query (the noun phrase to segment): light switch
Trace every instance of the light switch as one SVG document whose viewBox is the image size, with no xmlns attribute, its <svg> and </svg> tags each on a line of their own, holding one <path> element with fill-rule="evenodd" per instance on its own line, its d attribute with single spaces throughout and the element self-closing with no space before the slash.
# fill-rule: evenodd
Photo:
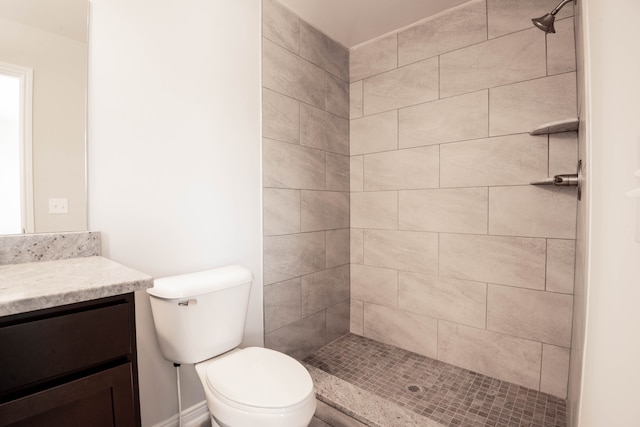
<svg viewBox="0 0 640 427">
<path fill-rule="evenodd" d="M 49 214 L 68 214 L 68 198 L 49 198 Z"/>
</svg>

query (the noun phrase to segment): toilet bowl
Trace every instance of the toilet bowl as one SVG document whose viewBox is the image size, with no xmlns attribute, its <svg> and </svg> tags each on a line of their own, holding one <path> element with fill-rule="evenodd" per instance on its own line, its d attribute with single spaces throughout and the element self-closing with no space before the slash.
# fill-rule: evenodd
<svg viewBox="0 0 640 427">
<path fill-rule="evenodd" d="M 196 364 L 195 367 L 203 385 L 207 403 L 212 416 L 212 425 L 222 427 L 282 427 L 306 427 L 314 414 L 316 407 L 316 403 L 312 380 L 305 368 L 297 360 L 278 352 L 260 347 L 249 347 L 245 349 L 235 350 L 218 357 Z"/>
<path fill-rule="evenodd" d="M 154 287 L 147 290 L 149 295 L 158 344 L 164 357 L 175 364 L 194 364 L 203 386 L 208 407 L 214 427 L 307 427 L 317 407 L 311 376 L 303 365 L 291 357 L 273 350 L 257 347 L 239 348 L 243 338 L 251 286 L 253 277 L 250 271 L 240 266 L 231 266 L 201 272 L 158 279 L 154 281 Z"/>
</svg>

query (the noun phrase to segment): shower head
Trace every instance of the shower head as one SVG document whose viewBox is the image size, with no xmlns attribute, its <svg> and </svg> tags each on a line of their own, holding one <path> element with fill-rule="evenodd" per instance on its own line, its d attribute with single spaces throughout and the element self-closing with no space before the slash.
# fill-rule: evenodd
<svg viewBox="0 0 640 427">
<path fill-rule="evenodd" d="M 533 24 L 538 28 L 547 33 L 555 33 L 554 23 L 555 19 L 555 15 L 549 13 L 539 18 L 532 19 Z"/>
<path fill-rule="evenodd" d="M 568 3 L 575 0 L 562 0 L 551 12 L 539 18 L 532 19 L 533 24 L 538 28 L 547 33 L 555 33 L 554 23 L 555 19 L 555 15 Z"/>
</svg>

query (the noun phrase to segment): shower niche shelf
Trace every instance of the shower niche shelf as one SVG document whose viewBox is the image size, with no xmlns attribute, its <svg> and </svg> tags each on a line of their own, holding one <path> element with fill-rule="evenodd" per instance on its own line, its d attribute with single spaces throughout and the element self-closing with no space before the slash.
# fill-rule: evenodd
<svg viewBox="0 0 640 427">
<path fill-rule="evenodd" d="M 544 135 L 565 132 L 574 131 L 578 131 L 579 119 L 577 118 L 571 118 L 562 120 L 551 122 L 546 123 L 539 126 L 530 132 L 530 135 Z"/>
</svg>

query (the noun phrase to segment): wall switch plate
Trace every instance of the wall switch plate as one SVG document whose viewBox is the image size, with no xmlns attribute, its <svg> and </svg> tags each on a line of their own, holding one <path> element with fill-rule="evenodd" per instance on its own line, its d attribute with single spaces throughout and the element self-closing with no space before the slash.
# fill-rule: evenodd
<svg viewBox="0 0 640 427">
<path fill-rule="evenodd" d="M 68 198 L 49 198 L 49 214 L 68 214 Z"/>
</svg>

